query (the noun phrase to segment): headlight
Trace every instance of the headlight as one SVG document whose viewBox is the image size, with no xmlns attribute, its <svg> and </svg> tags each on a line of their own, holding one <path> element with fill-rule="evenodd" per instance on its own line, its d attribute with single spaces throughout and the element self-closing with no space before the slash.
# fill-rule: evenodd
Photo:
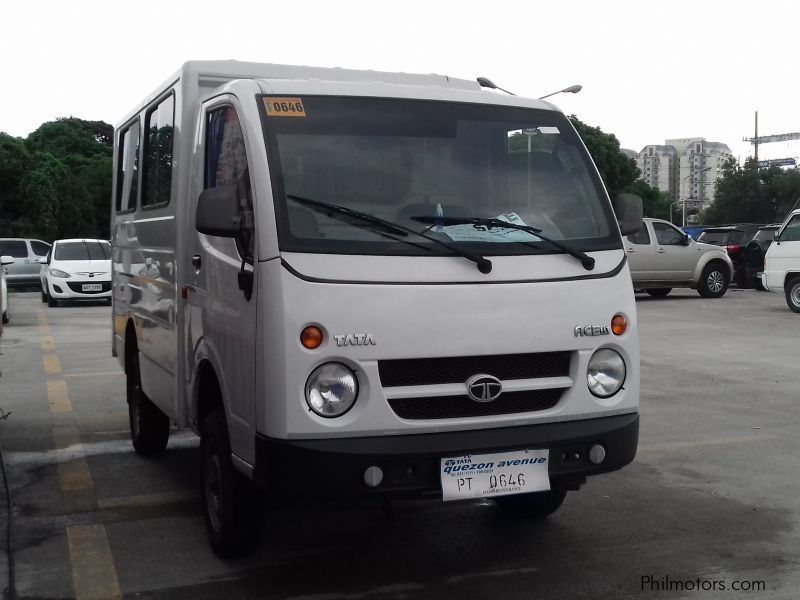
<svg viewBox="0 0 800 600">
<path fill-rule="evenodd" d="M 603 348 L 594 353 L 589 362 L 587 370 L 587 380 L 589 389 L 593 395 L 602 398 L 607 398 L 617 393 L 624 383 L 626 375 L 625 363 L 622 357 L 614 350 L 607 348 Z"/>
<path fill-rule="evenodd" d="M 71 275 L 61 270 L 53 268 L 50 268 L 49 271 L 50 275 L 54 277 L 61 278 L 69 278 L 70 276 Z"/>
<path fill-rule="evenodd" d="M 313 412 L 322 417 L 331 418 L 343 415 L 353 406 L 358 394 L 358 384 L 355 374 L 347 367 L 338 363 L 327 363 L 316 368 L 308 378 L 305 388 L 306 401 Z"/>
</svg>

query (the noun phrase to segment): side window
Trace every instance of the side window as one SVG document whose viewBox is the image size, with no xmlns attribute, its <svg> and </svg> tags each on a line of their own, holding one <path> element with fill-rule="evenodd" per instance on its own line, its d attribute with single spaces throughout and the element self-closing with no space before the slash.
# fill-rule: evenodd
<svg viewBox="0 0 800 600">
<path fill-rule="evenodd" d="M 30 243 L 33 251 L 35 255 L 40 256 L 46 256 L 51 246 L 46 243 L 36 240 L 31 240 Z"/>
<path fill-rule="evenodd" d="M 239 197 L 239 204 L 242 226 L 242 234 L 237 240 L 237 248 L 246 261 L 251 262 L 254 255 L 254 224 L 252 196 L 244 138 L 237 113 L 233 107 L 223 107 L 208 113 L 206 125 L 205 170 L 204 189 L 226 186 L 236 186 Z"/>
<path fill-rule="evenodd" d="M 116 202 L 116 212 L 128 212 L 136 209 L 138 178 L 138 159 L 140 140 L 140 127 L 138 120 L 120 134 L 120 146 L 118 154 Z"/>
<path fill-rule="evenodd" d="M 646 223 L 643 222 L 640 230 L 634 234 L 627 236 L 627 238 L 630 242 L 634 244 L 650 245 L 650 236 L 647 227 Z"/>
<path fill-rule="evenodd" d="M 658 245 L 682 245 L 684 237 L 677 229 L 667 224 L 654 222 L 653 226 Z"/>
<path fill-rule="evenodd" d="M 6 240 L 4 241 L 0 241 L 0 255 L 9 255 L 15 258 L 28 258 L 28 250 L 24 240 Z"/>
<path fill-rule="evenodd" d="M 783 230 L 780 235 L 780 241 L 800 241 L 800 216 L 796 216 L 791 219 Z"/>
<path fill-rule="evenodd" d="M 146 135 L 144 149 L 143 166 L 143 181 L 142 206 L 145 207 L 169 204 L 170 198 L 173 159 L 174 119 L 174 96 L 171 95 L 162 101 L 153 109 L 147 112 L 145 122 Z"/>
</svg>

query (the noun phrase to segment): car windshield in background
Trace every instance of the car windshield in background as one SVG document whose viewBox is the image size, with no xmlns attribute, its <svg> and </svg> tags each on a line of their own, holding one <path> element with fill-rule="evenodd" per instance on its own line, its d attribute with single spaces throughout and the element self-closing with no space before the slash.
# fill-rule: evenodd
<svg viewBox="0 0 800 600">
<path fill-rule="evenodd" d="M 729 230 L 711 231 L 707 229 L 700 236 L 698 241 L 719 245 L 744 241 L 745 235 L 745 231 L 733 230 Z"/>
<path fill-rule="evenodd" d="M 621 242 L 605 192 L 579 137 L 563 114 L 551 111 L 490 105 L 394 99 L 331 97 L 303 97 L 293 104 L 292 117 L 284 111 L 275 111 L 267 96 L 260 101 L 271 167 L 274 197 L 281 249 L 288 251 L 357 254 L 415 254 L 446 253 L 442 246 L 421 238 L 410 238 L 343 217 L 343 212 L 313 211 L 288 195 L 349 209 L 418 231 L 471 252 L 491 255 L 563 252 L 530 232 L 471 224 L 422 223 L 414 217 L 492 218 L 537 228 L 545 235 L 575 250 L 588 251 L 621 248 Z"/>
<path fill-rule="evenodd" d="M 60 261 L 108 260 L 111 256 L 110 244 L 106 243 L 88 240 L 88 241 L 61 243 L 56 246 L 54 259 Z"/>
</svg>

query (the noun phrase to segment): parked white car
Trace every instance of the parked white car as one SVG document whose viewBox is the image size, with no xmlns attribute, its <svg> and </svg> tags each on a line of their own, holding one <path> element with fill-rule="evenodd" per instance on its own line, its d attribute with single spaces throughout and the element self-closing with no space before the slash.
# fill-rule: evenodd
<svg viewBox="0 0 800 600">
<path fill-rule="evenodd" d="M 6 271 L 6 266 L 14 263 L 14 257 L 7 255 L 3 255 L 0 259 L 0 307 L 2 310 L 2 324 L 6 324 L 10 321 L 9 312 L 9 307 L 7 290 Z M 2 328 L 0 328 L 0 335 L 2 332 Z"/>
<path fill-rule="evenodd" d="M 732 263 L 724 248 L 696 241 L 668 221 L 645 217 L 641 231 L 626 237 L 624 242 L 634 287 L 656 297 L 667 296 L 673 287 L 695 288 L 701 296 L 708 298 L 718 298 L 724 295 L 732 278 L 733 268 Z"/>
<path fill-rule="evenodd" d="M 763 288 L 773 292 L 784 292 L 788 306 L 794 313 L 800 313 L 800 209 L 792 212 L 778 231 L 767 251 L 764 263 L 764 271 L 760 275 Z"/>
<path fill-rule="evenodd" d="M 111 304 L 111 247 L 109 241 L 96 239 L 65 239 L 55 241 L 51 250 L 45 258 L 41 259 L 42 266 L 40 274 L 42 289 L 42 301 L 54 308 L 62 300 L 94 300 L 105 299 Z"/>
</svg>

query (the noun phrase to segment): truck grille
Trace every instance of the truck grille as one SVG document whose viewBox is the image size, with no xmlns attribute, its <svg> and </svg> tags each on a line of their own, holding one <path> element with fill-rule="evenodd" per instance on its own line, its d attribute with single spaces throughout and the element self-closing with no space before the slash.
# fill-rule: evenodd
<svg viewBox="0 0 800 600">
<path fill-rule="evenodd" d="M 423 420 L 488 416 L 530 412 L 545 410 L 556 406 L 565 389 L 543 389 L 505 392 L 492 402 L 475 402 L 465 395 L 461 396 L 427 397 L 389 399 L 390 408 L 401 418 L 411 420 Z"/>
<path fill-rule="evenodd" d="M 378 362 L 379 373 L 383 387 L 432 385 L 464 382 L 472 376 L 478 374 L 490 374 L 503 381 L 508 380 L 568 376 L 570 367 L 570 351 L 556 352 L 479 356 L 412 359 L 384 360 Z"/>
</svg>

